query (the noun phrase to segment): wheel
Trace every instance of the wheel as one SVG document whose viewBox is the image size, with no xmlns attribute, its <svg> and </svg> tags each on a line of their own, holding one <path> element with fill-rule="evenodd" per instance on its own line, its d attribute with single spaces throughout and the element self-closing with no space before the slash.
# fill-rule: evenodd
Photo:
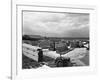
<svg viewBox="0 0 100 80">
<path fill-rule="evenodd" d="M 57 61 L 56 66 L 59 67 L 63 67 L 63 61 Z"/>
</svg>

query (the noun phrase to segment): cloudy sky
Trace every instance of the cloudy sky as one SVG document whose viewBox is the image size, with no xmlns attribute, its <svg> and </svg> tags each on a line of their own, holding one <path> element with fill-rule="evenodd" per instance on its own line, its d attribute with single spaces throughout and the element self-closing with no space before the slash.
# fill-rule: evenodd
<svg viewBox="0 0 100 80">
<path fill-rule="evenodd" d="M 32 35 L 39 35 L 51 37 L 89 37 L 89 14 L 77 13 L 59 13 L 43 12 L 23 12 L 23 34 Z"/>
</svg>

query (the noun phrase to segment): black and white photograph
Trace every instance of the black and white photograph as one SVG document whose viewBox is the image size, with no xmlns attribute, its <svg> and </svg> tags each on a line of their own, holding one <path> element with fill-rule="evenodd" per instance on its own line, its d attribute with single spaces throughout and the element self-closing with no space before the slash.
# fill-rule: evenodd
<svg viewBox="0 0 100 80">
<path fill-rule="evenodd" d="M 11 76 L 7 76 L 11 79 L 14 80 L 31 80 L 35 79 L 37 80 L 58 79 L 56 80 L 63 79 L 68 79 L 72 78 L 74 80 L 79 78 L 79 80 L 82 79 L 84 80 L 89 79 L 94 79 L 93 74 L 96 74 L 98 66 L 97 57 L 99 57 L 98 54 L 97 45 L 99 44 L 97 38 L 97 27 L 98 23 L 97 22 L 97 9 L 95 6 L 86 4 L 80 5 L 82 4 L 77 4 L 69 3 L 65 0 L 65 2 L 61 1 L 53 2 L 51 0 L 51 3 L 47 2 L 36 2 L 32 0 L 12 0 L 11 7 L 11 57 Z M 7 51 L 6 45 L 3 44 L 5 48 L 4 51 L 6 50 Z M 4 37 L 7 38 L 4 40 L 8 41 L 8 36 Z M 5 28 L 3 32 L 7 32 L 5 30 L 9 30 Z M 85 78 L 85 76 L 89 77 L 91 78 Z M 92 2 L 88 2 L 86 3 L 90 3 Z M 7 54 L 4 58 L 7 56 L 8 58 Z"/>
<path fill-rule="evenodd" d="M 89 35 L 89 13 L 79 13 L 63 12 L 37 11 L 23 11 L 22 14 L 22 69 L 29 69 L 46 68 L 50 68 L 75 67 L 89 66 L 90 61 L 89 60 L 89 55 L 90 47 L 89 49 L 90 44 Z"/>
</svg>

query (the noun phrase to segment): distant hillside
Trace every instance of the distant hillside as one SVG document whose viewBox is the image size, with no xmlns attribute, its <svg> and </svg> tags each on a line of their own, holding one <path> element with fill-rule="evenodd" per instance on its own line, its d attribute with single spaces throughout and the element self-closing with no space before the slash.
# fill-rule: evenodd
<svg viewBox="0 0 100 80">
<path fill-rule="evenodd" d="M 42 36 L 38 35 L 23 35 L 22 38 L 24 40 L 39 40 L 43 38 Z"/>
<path fill-rule="evenodd" d="M 45 37 L 38 35 L 23 35 L 23 40 L 34 40 L 47 39 L 61 39 L 74 40 L 89 40 L 89 37 Z"/>
<path fill-rule="evenodd" d="M 52 39 L 64 39 L 73 40 L 77 39 L 82 40 L 80 39 L 85 39 L 89 40 L 89 37 L 47 37 L 45 38 Z"/>
</svg>

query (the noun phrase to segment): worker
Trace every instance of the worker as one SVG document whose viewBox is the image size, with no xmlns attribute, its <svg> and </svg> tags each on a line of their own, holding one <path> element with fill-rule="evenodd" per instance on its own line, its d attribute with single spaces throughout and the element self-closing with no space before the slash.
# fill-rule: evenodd
<svg viewBox="0 0 100 80">
<path fill-rule="evenodd" d="M 38 49 L 37 51 L 39 51 L 38 54 L 38 62 L 43 62 L 43 53 L 42 49 Z"/>
<path fill-rule="evenodd" d="M 55 43 L 56 42 L 53 42 L 53 51 L 57 51 L 56 50 L 55 46 L 56 48 Z"/>
</svg>

